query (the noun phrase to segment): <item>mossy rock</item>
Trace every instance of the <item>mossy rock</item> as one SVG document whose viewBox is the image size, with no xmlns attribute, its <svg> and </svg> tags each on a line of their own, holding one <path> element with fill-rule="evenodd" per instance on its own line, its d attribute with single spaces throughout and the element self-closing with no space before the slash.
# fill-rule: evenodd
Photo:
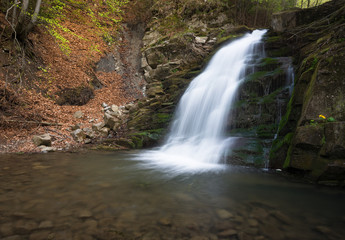
<svg viewBox="0 0 345 240">
<path fill-rule="evenodd" d="M 256 129 L 256 133 L 259 138 L 268 139 L 273 139 L 277 131 L 278 126 L 276 125 L 278 124 L 270 124 L 268 125 L 259 125 Z"/>
<path fill-rule="evenodd" d="M 119 139 L 115 139 L 114 141 L 117 145 L 122 146 L 129 149 L 134 149 L 136 146 L 131 139 L 121 138 Z"/>
</svg>

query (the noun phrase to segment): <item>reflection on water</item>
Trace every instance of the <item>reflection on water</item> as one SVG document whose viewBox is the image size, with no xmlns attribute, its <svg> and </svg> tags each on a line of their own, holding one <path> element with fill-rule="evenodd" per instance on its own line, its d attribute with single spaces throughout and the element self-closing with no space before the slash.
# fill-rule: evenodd
<svg viewBox="0 0 345 240">
<path fill-rule="evenodd" d="M 78 239 L 82 240 L 95 239 L 191 239 L 195 240 L 218 239 L 252 239 L 256 240 L 267 239 L 341 239 L 345 232 L 344 226 L 345 222 L 345 191 L 289 182 L 283 178 L 251 169 L 230 167 L 223 171 L 190 175 L 168 176 L 160 171 L 141 168 L 138 162 L 131 160 L 131 153 L 88 153 L 78 154 L 55 154 L 23 156 L 13 155 L 0 155 L 0 239 Z"/>
</svg>

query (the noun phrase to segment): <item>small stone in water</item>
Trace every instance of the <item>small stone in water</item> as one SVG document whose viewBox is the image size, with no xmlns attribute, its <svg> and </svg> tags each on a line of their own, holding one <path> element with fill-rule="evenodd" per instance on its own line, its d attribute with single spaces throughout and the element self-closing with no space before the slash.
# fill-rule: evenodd
<svg viewBox="0 0 345 240">
<path fill-rule="evenodd" d="M 80 218 L 88 218 L 92 216 L 92 213 L 90 211 L 86 210 L 82 210 L 79 215 Z"/>
<path fill-rule="evenodd" d="M 228 211 L 224 209 L 217 209 L 216 212 L 217 216 L 222 219 L 226 219 L 234 217 L 233 216 L 233 214 L 232 214 Z"/>
<path fill-rule="evenodd" d="M 41 229 L 43 229 L 52 228 L 53 226 L 52 222 L 48 220 L 44 221 L 40 223 L 38 228 Z"/>
<path fill-rule="evenodd" d="M 160 218 L 158 222 L 160 225 L 167 226 L 171 226 L 172 224 L 170 219 L 166 218 L 162 218 L 161 219 Z"/>
<path fill-rule="evenodd" d="M 255 227 L 258 226 L 259 223 L 258 222 L 256 219 L 249 219 L 248 222 L 249 226 Z"/>
<path fill-rule="evenodd" d="M 238 232 L 236 230 L 230 229 L 228 230 L 226 230 L 219 233 L 218 235 L 222 237 L 227 237 L 237 235 Z"/>
</svg>

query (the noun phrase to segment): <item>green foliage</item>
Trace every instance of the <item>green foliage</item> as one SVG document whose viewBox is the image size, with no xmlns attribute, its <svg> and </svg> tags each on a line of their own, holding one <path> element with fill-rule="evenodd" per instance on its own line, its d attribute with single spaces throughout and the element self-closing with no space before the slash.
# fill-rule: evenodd
<svg viewBox="0 0 345 240">
<path fill-rule="evenodd" d="M 84 22 L 81 16 L 85 11 L 91 20 L 92 24 L 90 27 L 95 27 L 99 35 L 103 37 L 104 41 L 109 45 L 114 44 L 114 39 L 110 31 L 118 29 L 118 25 L 122 20 L 122 7 L 127 4 L 130 0 L 104 0 L 106 1 L 99 0 L 93 1 L 93 4 L 84 1 L 74 0 L 49 0 L 43 5 L 41 13 L 39 17 L 40 22 L 46 26 L 47 31 L 53 36 L 62 51 L 67 55 L 71 52 L 70 43 L 63 35 L 62 32 L 67 33 L 80 39 L 88 40 L 73 32 L 63 25 L 64 20 L 79 21 Z M 91 47 L 97 51 L 97 46 Z"/>
<path fill-rule="evenodd" d="M 331 122 L 335 122 L 336 120 L 332 117 L 330 117 L 326 119 L 328 120 L 326 121 Z"/>
</svg>

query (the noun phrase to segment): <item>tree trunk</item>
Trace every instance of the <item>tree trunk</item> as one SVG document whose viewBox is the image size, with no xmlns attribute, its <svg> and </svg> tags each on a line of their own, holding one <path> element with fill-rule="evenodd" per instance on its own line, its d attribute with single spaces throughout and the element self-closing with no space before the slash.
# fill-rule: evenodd
<svg viewBox="0 0 345 240">
<path fill-rule="evenodd" d="M 12 15 L 12 26 L 15 27 L 17 19 L 17 5 L 19 4 L 19 0 L 15 0 L 14 4 L 15 4 Z"/>
<path fill-rule="evenodd" d="M 25 18 L 21 21 L 18 22 L 17 30 L 18 38 L 19 40 L 23 42 L 27 37 L 27 36 L 29 33 L 33 28 L 34 27 L 37 20 L 41 5 L 42 1 L 43 0 L 37 0 L 36 3 L 35 9 L 31 19 L 29 23 L 26 24 L 25 22 Z M 27 1 L 29 0 L 25 0 L 23 1 Z"/>
</svg>

